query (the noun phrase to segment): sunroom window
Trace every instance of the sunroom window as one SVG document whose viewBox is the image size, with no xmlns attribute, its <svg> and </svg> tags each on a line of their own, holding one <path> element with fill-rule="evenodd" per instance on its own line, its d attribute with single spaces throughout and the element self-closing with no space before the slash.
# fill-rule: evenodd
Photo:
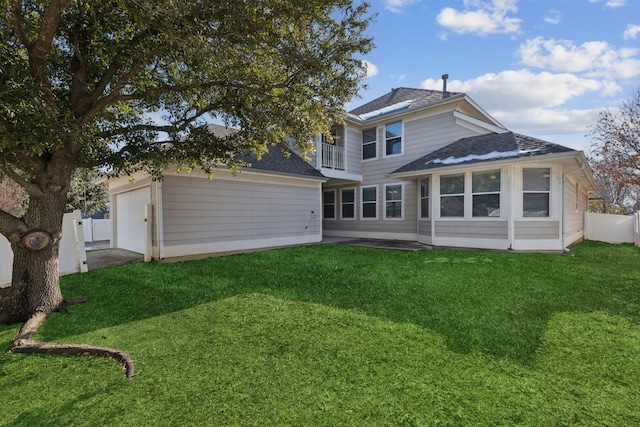
<svg viewBox="0 0 640 427">
<path fill-rule="evenodd" d="M 429 178 L 425 178 L 420 181 L 420 218 L 429 218 Z"/>
<path fill-rule="evenodd" d="M 440 192 L 441 196 L 440 201 L 440 213 L 441 217 L 464 217 L 464 206 L 465 178 L 464 174 L 456 174 L 452 175 L 443 175 L 440 179 Z"/>
<path fill-rule="evenodd" d="M 523 217 L 549 217 L 550 203 L 550 168 L 525 168 L 523 171 Z"/>
<path fill-rule="evenodd" d="M 500 217 L 500 170 L 490 170 L 492 171 L 472 172 L 472 211 L 474 217 Z"/>
</svg>

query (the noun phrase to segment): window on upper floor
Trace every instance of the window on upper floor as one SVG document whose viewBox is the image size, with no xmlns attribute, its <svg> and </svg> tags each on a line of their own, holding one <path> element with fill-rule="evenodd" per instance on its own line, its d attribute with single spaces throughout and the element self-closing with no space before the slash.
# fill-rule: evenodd
<svg viewBox="0 0 640 427">
<path fill-rule="evenodd" d="M 402 122 L 400 121 L 390 123 L 385 125 L 385 155 L 387 156 L 394 155 L 402 153 Z"/>
<path fill-rule="evenodd" d="M 336 193 L 335 190 L 329 190 L 327 191 L 323 191 L 323 219 L 336 219 L 335 207 L 336 209 L 336 202 L 335 197 Z"/>
<path fill-rule="evenodd" d="M 429 218 L 429 190 L 430 192 L 429 186 L 430 182 L 429 178 L 425 178 L 420 181 L 420 218 Z"/>
<path fill-rule="evenodd" d="M 355 189 L 352 188 L 348 189 L 341 189 L 341 219 L 355 219 Z"/>
<path fill-rule="evenodd" d="M 363 160 L 375 158 L 377 157 L 377 146 L 376 142 L 377 138 L 376 132 L 377 132 L 375 127 L 373 128 L 363 130 L 362 135 L 362 158 Z"/>
<path fill-rule="evenodd" d="M 472 212 L 474 217 L 500 217 L 500 170 L 489 170 L 491 171 L 472 172 Z"/>
<path fill-rule="evenodd" d="M 465 177 L 464 172 L 460 174 L 444 175 L 440 177 L 440 213 L 441 217 L 464 217 L 464 204 L 465 182 Z"/>
<path fill-rule="evenodd" d="M 403 193 L 403 188 L 402 184 L 394 184 L 392 185 L 385 185 L 385 219 L 402 219 Z"/>
<path fill-rule="evenodd" d="M 361 208 L 361 214 L 363 219 L 377 219 L 377 189 L 376 185 L 371 187 L 362 187 Z"/>
<path fill-rule="evenodd" d="M 549 217 L 550 203 L 550 168 L 523 168 L 523 217 Z"/>
</svg>

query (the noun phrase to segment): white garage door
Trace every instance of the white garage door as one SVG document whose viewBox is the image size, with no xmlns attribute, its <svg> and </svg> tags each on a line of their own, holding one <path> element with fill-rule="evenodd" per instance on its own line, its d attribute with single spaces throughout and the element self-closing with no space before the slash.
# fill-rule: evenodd
<svg viewBox="0 0 640 427">
<path fill-rule="evenodd" d="M 139 253 L 144 254 L 145 250 L 145 234 L 146 230 L 145 215 L 146 205 L 150 203 L 150 187 L 140 189 L 116 195 L 116 247 Z"/>
</svg>

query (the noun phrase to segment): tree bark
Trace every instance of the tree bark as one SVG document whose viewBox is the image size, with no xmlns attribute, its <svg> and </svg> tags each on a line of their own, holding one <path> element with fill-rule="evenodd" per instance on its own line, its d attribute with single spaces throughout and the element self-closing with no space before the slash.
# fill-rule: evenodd
<svg viewBox="0 0 640 427">
<path fill-rule="evenodd" d="M 8 298 L 0 298 L 0 324 L 24 323 L 7 351 L 14 353 L 36 353 L 81 355 L 111 358 L 119 362 L 123 368 L 128 379 L 132 379 L 134 372 L 134 363 L 127 353 L 114 349 L 84 345 L 49 343 L 32 340 L 33 336 L 50 314 L 56 311 L 67 314 L 66 306 L 85 301 L 67 301 L 63 299 L 59 284 L 59 247 L 62 236 L 62 223 L 73 164 L 71 157 L 54 155 L 47 163 L 47 167 L 33 177 L 31 183 L 38 186 L 38 191 L 30 192 L 29 204 L 24 217 L 18 218 L 6 213 L 0 214 L 0 230 L 8 238 L 14 255 L 11 286 Z"/>
</svg>

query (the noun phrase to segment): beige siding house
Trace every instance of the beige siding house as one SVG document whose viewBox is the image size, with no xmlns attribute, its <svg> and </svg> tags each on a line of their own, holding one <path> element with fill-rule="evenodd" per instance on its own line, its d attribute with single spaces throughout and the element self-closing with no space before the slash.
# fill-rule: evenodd
<svg viewBox="0 0 640 427">
<path fill-rule="evenodd" d="M 323 186 L 323 235 L 328 236 L 411 240 L 434 246 L 510 250 L 561 251 L 584 238 L 584 215 L 587 209 L 588 193 L 595 190 L 595 183 L 583 152 L 511 132 L 493 118 L 465 94 L 405 88 L 398 88 L 383 96 L 349 112 L 339 145 L 347 154 L 347 165 L 358 164 L 358 168 L 327 172 L 326 167 L 319 168 L 330 179 Z"/>
<path fill-rule="evenodd" d="M 279 148 L 274 147 L 258 161 L 252 161 L 251 166 L 234 175 L 228 170 L 218 169 L 211 180 L 204 172 L 178 173 L 166 170 L 162 181 L 154 181 L 141 174 L 109 181 L 112 221 L 112 246 L 148 255 L 149 258 L 164 259 L 283 246 L 316 243 L 322 241 L 321 214 L 321 187 L 326 178 L 318 171 L 293 153 L 286 159 Z"/>
<path fill-rule="evenodd" d="M 582 152 L 509 131 L 465 94 L 406 88 L 398 88 L 347 113 L 344 122 L 333 127 L 330 138 L 317 138 L 315 153 L 308 164 L 294 154 L 289 160 L 276 148 L 236 176 L 221 168 L 210 181 L 204 173 L 178 174 L 166 170 L 163 182 L 153 182 L 144 175 L 110 180 L 113 246 L 147 254 L 147 258 L 161 259 L 320 242 L 323 237 L 364 238 L 416 241 L 430 246 L 526 251 L 561 251 L 584 238 L 584 222 L 589 193 L 595 191 L 595 182 Z"/>
</svg>

